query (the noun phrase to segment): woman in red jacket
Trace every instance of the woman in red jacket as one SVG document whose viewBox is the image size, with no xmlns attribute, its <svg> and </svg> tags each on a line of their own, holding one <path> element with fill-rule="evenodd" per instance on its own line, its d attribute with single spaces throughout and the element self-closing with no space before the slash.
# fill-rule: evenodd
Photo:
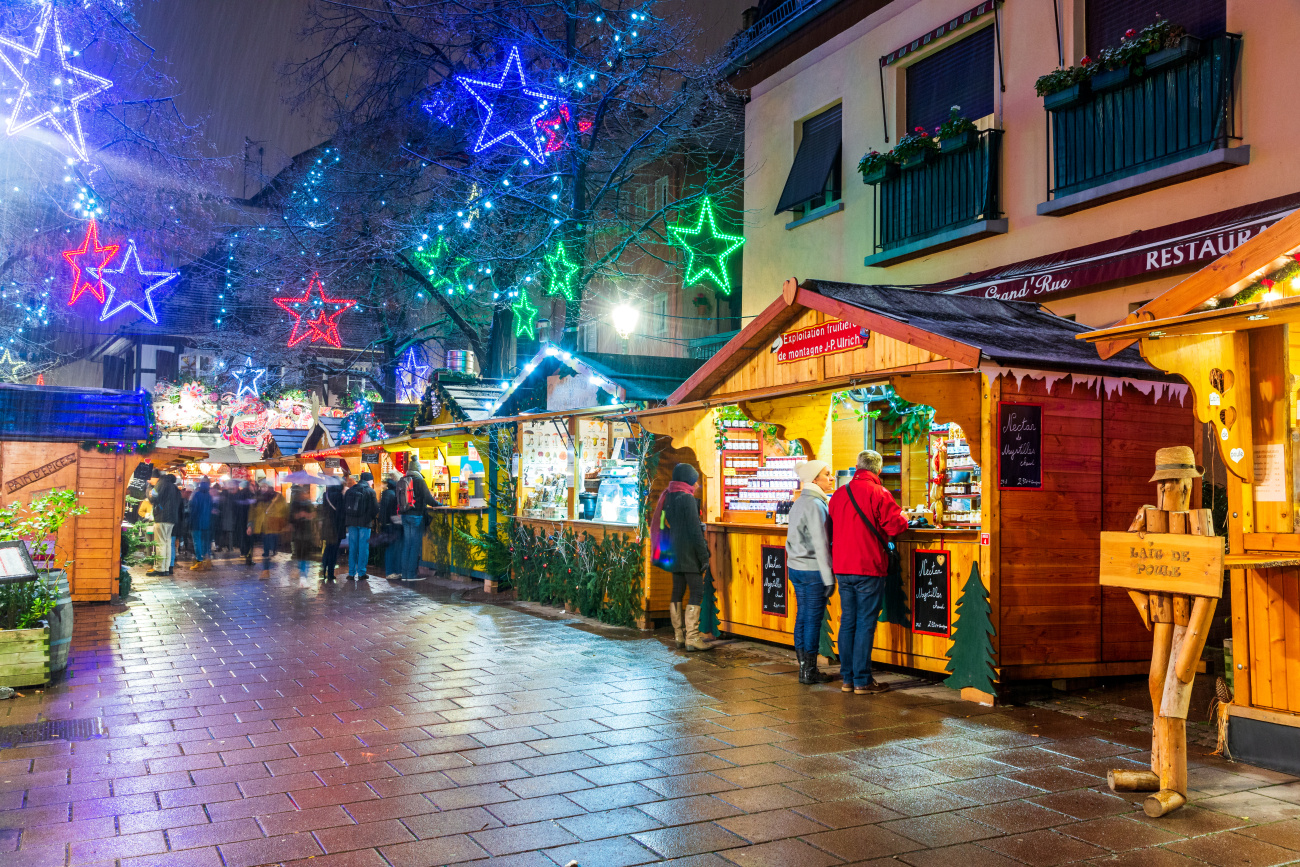
<svg viewBox="0 0 1300 867">
<path fill-rule="evenodd" d="M 838 643 L 841 660 L 842 690 L 860 695 L 884 692 L 889 686 L 873 680 L 871 655 L 877 621 L 881 608 L 888 558 L 884 545 L 907 528 L 907 522 L 893 496 L 883 485 L 879 476 L 884 461 L 878 452 L 867 450 L 859 453 L 854 478 L 832 495 L 829 508 L 832 531 L 832 568 L 840 588 L 841 620 Z"/>
</svg>

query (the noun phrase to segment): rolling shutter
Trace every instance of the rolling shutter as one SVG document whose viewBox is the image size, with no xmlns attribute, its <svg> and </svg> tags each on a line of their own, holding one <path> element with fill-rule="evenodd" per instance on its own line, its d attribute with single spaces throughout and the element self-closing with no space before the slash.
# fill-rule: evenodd
<svg viewBox="0 0 1300 867">
<path fill-rule="evenodd" d="M 841 105 L 835 107 L 803 122 L 803 135 L 775 214 L 790 210 L 821 194 L 841 152 Z"/>
<path fill-rule="evenodd" d="M 989 26 L 908 67 L 906 73 L 907 133 L 919 126 L 931 134 L 949 117 L 951 107 L 959 106 L 962 115 L 973 120 L 984 117 L 994 112 L 994 28 Z"/>
<path fill-rule="evenodd" d="M 1183 26 L 1191 35 L 1206 38 L 1223 33 L 1226 29 L 1226 0 L 1087 0 L 1085 8 L 1087 53 L 1092 56 L 1104 48 L 1117 46 L 1122 35 L 1130 28 L 1137 30 L 1155 21 L 1157 14 L 1175 24 Z"/>
</svg>

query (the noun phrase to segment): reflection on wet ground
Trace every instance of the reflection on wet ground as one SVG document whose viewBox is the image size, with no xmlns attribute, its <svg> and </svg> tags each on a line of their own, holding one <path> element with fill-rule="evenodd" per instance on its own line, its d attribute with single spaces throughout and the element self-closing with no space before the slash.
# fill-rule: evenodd
<svg viewBox="0 0 1300 867">
<path fill-rule="evenodd" d="M 267 581 L 238 561 L 218 561 L 217 571 L 145 580 L 125 605 L 80 606 L 68 678 L 47 690 L 0 703 L 0 726 L 49 719 L 103 718 L 105 738 L 0 749 L 0 864 L 232 867 L 290 863 L 403 867 L 460 863 L 607 867 L 654 862 L 695 867 L 845 864 L 1046 865 L 1095 860 L 1115 865 L 1278 864 L 1300 859 L 1300 784 L 1288 777 L 1194 753 L 1192 805 L 1166 820 L 1147 820 L 1137 805 L 1105 789 L 1108 768 L 1145 765 L 1148 738 L 1128 720 L 1082 720 L 1040 708 L 978 708 L 933 685 L 864 698 L 797 684 L 792 666 L 739 645 L 715 654 L 685 656 L 654 637 L 537 616 L 519 607 L 466 602 L 464 592 L 433 582 L 401 587 L 380 579 L 327 585 L 282 563 Z"/>
</svg>

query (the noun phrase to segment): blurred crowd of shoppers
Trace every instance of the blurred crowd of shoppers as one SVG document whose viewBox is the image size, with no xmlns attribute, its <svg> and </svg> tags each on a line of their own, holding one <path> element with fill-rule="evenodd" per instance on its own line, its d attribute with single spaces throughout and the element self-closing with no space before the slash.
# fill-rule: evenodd
<svg viewBox="0 0 1300 867">
<path fill-rule="evenodd" d="M 344 477 L 341 484 L 324 485 L 318 501 L 312 501 L 310 485 L 294 485 L 288 498 L 266 482 L 232 481 L 214 484 L 204 476 L 194 483 L 179 486 L 175 474 L 156 473 L 147 510 L 154 526 L 155 562 L 149 576 L 172 575 L 178 557 L 192 557 L 191 571 L 211 570 L 213 550 L 239 554 L 250 566 L 260 545 L 263 578 L 267 578 L 277 553 L 286 547 L 304 577 L 319 554 L 322 580 L 334 581 L 341 560 L 346 560 L 347 580 L 367 579 L 371 545 L 383 549 L 384 574 L 389 580 L 418 581 L 424 533 L 430 521 L 429 510 L 438 504 L 418 469 L 413 467 L 404 475 L 388 474 L 382 496 L 376 494 L 372 473 Z"/>
</svg>

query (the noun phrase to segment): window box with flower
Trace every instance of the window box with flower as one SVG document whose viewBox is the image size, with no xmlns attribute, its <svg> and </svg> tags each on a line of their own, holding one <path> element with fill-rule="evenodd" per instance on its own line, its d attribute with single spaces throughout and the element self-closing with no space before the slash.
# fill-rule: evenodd
<svg viewBox="0 0 1300 867">
<path fill-rule="evenodd" d="M 881 153 L 873 149 L 861 158 L 858 168 L 863 177 L 864 184 L 875 185 L 898 175 L 899 171 L 899 162 L 892 152 Z"/>
<path fill-rule="evenodd" d="M 928 163 L 939 150 L 938 142 L 922 127 L 918 126 L 912 132 L 900 139 L 892 152 L 897 159 L 902 170 L 906 171 L 918 168 Z"/>
<path fill-rule="evenodd" d="M 936 135 L 941 153 L 946 154 L 956 153 L 965 150 L 974 146 L 978 138 L 978 129 L 973 121 L 961 115 L 961 106 L 951 106 L 949 117 L 943 124 L 936 128 Z"/>
</svg>

